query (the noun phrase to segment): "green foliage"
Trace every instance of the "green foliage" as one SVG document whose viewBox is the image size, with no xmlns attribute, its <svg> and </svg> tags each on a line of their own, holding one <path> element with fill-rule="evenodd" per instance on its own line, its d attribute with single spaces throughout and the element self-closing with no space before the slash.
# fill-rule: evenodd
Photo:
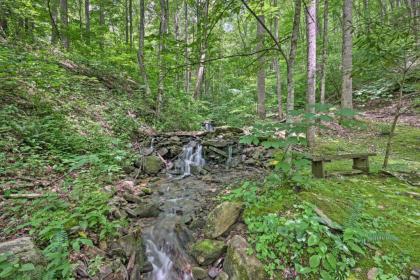
<svg viewBox="0 0 420 280">
<path fill-rule="evenodd" d="M 0 279 L 28 280 L 33 279 L 40 276 L 39 267 L 38 269 L 31 263 L 20 263 L 18 259 L 14 258 L 11 254 L 2 254 L 0 257 Z"/>
</svg>

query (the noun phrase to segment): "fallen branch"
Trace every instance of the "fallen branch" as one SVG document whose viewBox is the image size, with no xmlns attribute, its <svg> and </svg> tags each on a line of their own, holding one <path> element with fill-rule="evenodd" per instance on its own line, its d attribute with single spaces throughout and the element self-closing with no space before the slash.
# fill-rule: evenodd
<svg viewBox="0 0 420 280">
<path fill-rule="evenodd" d="M 39 198 L 44 196 L 44 194 L 32 193 L 29 193 L 25 194 L 14 194 L 4 195 L 3 198 L 10 199 L 30 199 Z"/>
</svg>

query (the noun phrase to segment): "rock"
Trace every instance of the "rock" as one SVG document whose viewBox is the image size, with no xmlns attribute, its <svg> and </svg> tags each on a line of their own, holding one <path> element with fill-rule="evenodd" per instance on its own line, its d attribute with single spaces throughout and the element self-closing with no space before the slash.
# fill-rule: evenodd
<svg viewBox="0 0 420 280">
<path fill-rule="evenodd" d="M 153 266 L 151 262 L 147 261 L 146 261 L 143 266 L 142 268 L 141 266 L 140 272 L 143 273 L 147 273 L 153 271 Z"/>
<path fill-rule="evenodd" d="M 144 158 L 143 165 L 144 172 L 149 175 L 156 174 L 162 169 L 163 163 L 162 165 L 162 161 L 159 157 L 155 156 L 151 155 L 153 156 L 147 156 Z"/>
<path fill-rule="evenodd" d="M 210 267 L 209 271 L 208 272 L 208 276 L 213 279 L 217 277 L 219 275 L 220 271 L 220 269 L 216 267 Z"/>
<path fill-rule="evenodd" d="M 157 204 L 153 203 L 143 203 L 145 204 L 141 204 L 133 209 L 126 207 L 125 210 L 130 217 L 135 218 L 147 218 L 156 217 L 158 216 L 160 212 L 159 207 Z"/>
<path fill-rule="evenodd" d="M 247 253 L 248 244 L 244 238 L 236 234 L 228 243 L 227 254 L 225 258 L 224 267 L 225 272 L 229 275 L 229 279 L 234 280 L 263 280 L 267 279 L 267 278 L 264 272 L 264 268 L 261 262 L 254 256 L 249 256 Z"/>
<path fill-rule="evenodd" d="M 367 279 L 370 280 L 375 280 L 378 273 L 378 268 L 374 267 L 370 269 L 367 274 Z"/>
<path fill-rule="evenodd" d="M 97 256 L 104 258 L 106 256 L 106 252 L 97 247 L 93 246 L 87 246 L 85 252 L 85 253 L 90 259 L 94 259 Z"/>
<path fill-rule="evenodd" d="M 142 201 L 140 197 L 132 194 L 126 193 L 124 193 L 123 196 L 126 201 L 133 203 L 141 203 Z"/>
<path fill-rule="evenodd" d="M 225 272 L 223 271 L 222 270 L 216 278 L 216 280 L 229 280 L 229 275 Z"/>
<path fill-rule="evenodd" d="M 207 238 L 211 238 L 213 239 L 218 237 L 225 233 L 229 228 L 231 226 L 235 223 L 241 213 L 242 205 L 241 203 L 231 202 L 224 202 L 219 205 L 209 213 L 208 217 L 207 224 L 204 230 L 204 234 Z"/>
<path fill-rule="evenodd" d="M 417 280 L 420 279 L 420 268 L 413 268 L 412 272 L 411 270 L 411 276 L 409 277 L 413 277 L 412 278 Z"/>
<path fill-rule="evenodd" d="M 112 274 L 113 270 L 112 271 L 112 266 L 110 264 L 106 264 L 102 266 L 99 269 L 99 275 L 100 279 L 105 279 L 110 275 Z"/>
<path fill-rule="evenodd" d="M 169 152 L 167 148 L 163 147 L 161 148 L 156 152 L 159 154 L 159 155 L 163 157 L 169 153 L 167 152 Z"/>
<path fill-rule="evenodd" d="M 11 259 L 9 260 L 18 259 L 22 262 L 26 262 L 36 264 L 42 264 L 44 261 L 42 256 L 38 248 L 34 244 L 30 237 L 23 237 L 0 243 L 0 255 L 4 254 Z"/>
<path fill-rule="evenodd" d="M 150 195 L 154 192 L 149 188 L 146 187 L 142 188 L 142 190 L 141 190 L 144 195 Z"/>
<path fill-rule="evenodd" d="M 204 269 L 200 267 L 193 267 L 192 270 L 192 274 L 194 278 L 194 279 L 199 280 L 206 279 L 207 277 L 207 270 Z"/>
<path fill-rule="evenodd" d="M 215 261 L 225 252 L 226 248 L 226 246 L 223 241 L 212 240 L 208 239 L 204 239 L 193 244 L 191 248 L 191 253 L 192 255 L 200 265 L 209 265 Z"/>
</svg>

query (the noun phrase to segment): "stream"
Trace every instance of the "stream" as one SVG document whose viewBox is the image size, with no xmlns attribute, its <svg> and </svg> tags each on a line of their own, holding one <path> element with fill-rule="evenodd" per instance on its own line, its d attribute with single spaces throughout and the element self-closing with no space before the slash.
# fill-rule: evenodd
<svg viewBox="0 0 420 280">
<path fill-rule="evenodd" d="M 193 280 L 191 268 L 196 265 L 194 259 L 188 255 L 186 245 L 193 240 L 193 232 L 185 225 L 200 221 L 205 222 L 206 213 L 211 209 L 217 194 L 228 184 L 241 181 L 258 173 L 256 169 L 244 168 L 229 170 L 224 167 L 214 170 L 210 174 L 203 176 L 197 176 L 191 175 L 191 167 L 203 167 L 205 163 L 201 145 L 192 142 L 185 146 L 180 157 L 182 164 L 178 168 L 182 171 L 181 175 L 168 175 L 156 183 L 153 195 L 149 198 L 152 202 L 158 204 L 161 212 L 158 217 L 145 223 L 143 237 L 146 247 L 146 253 L 148 260 L 153 265 L 153 270 L 145 275 L 145 279 L 152 280 Z"/>
</svg>

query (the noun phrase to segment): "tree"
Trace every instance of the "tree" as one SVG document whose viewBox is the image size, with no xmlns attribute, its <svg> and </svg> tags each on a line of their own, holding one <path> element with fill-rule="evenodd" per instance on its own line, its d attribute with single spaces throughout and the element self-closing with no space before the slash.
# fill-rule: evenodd
<svg viewBox="0 0 420 280">
<path fill-rule="evenodd" d="M 67 0 L 60 0 L 60 17 L 62 29 L 61 31 L 62 41 L 64 48 L 68 50 L 70 45 L 68 34 L 68 9 Z"/>
<path fill-rule="evenodd" d="M 273 67 L 275 72 L 276 80 L 276 85 L 275 90 L 277 98 L 277 104 L 278 108 L 277 111 L 279 120 L 283 118 L 282 100 L 281 83 L 281 77 L 279 61 L 278 57 L 273 58 Z M 279 19 L 278 12 L 277 12 L 274 17 L 274 35 L 276 40 L 279 41 Z M 273 5 L 276 9 L 278 7 L 278 3 L 277 0 L 273 0 Z"/>
<path fill-rule="evenodd" d="M 307 112 L 311 114 L 315 114 L 316 74 L 316 25 L 316 0 L 310 0 L 306 11 L 307 33 L 307 98 L 307 102 L 306 107 Z M 311 120 L 307 130 L 306 136 L 307 142 L 309 147 L 313 147 L 315 142 L 315 128 Z"/>
<path fill-rule="evenodd" d="M 343 109 L 353 109 L 352 92 L 352 0 L 344 0 L 343 7 L 343 23 L 342 58 L 342 80 L 341 101 L 341 105 Z"/>
<path fill-rule="evenodd" d="M 259 55 L 258 59 L 257 82 L 257 89 L 258 95 L 257 93 L 258 100 L 257 111 L 259 118 L 263 119 L 266 117 L 265 100 L 265 69 L 264 60 L 265 60 L 263 55 Z M 261 51 L 264 47 L 264 33 L 265 33 L 263 25 L 260 22 L 264 23 L 264 15 L 258 15 L 260 21 L 257 21 L 257 43 L 256 50 L 257 52 Z"/>
<path fill-rule="evenodd" d="M 164 75 L 165 67 L 163 59 L 163 54 L 165 47 L 165 39 L 167 32 L 168 28 L 168 24 L 167 5 L 165 0 L 160 0 L 160 20 L 159 37 L 158 60 L 159 74 L 157 99 L 156 108 L 156 116 L 160 116 L 161 109 L 163 101 L 164 89 Z"/>
<path fill-rule="evenodd" d="M 85 11 L 86 31 L 85 29 L 86 37 L 86 41 L 89 45 L 90 41 L 90 2 L 89 0 L 85 0 Z"/>
<path fill-rule="evenodd" d="M 200 51 L 200 60 L 199 67 L 197 71 L 197 78 L 195 87 L 194 92 L 194 98 L 198 98 L 200 95 L 201 88 L 204 80 L 205 70 L 205 64 L 207 49 L 207 28 L 208 18 L 209 4 L 209 0 L 205 0 L 203 10 L 204 14 L 202 19 L 203 23 L 201 24 Z M 200 1 L 197 2 L 200 3 Z"/>
<path fill-rule="evenodd" d="M 188 64 L 189 60 L 188 43 L 188 34 L 189 36 L 188 27 L 189 22 L 188 19 L 188 5 L 187 0 L 185 0 L 184 3 L 184 52 L 185 60 L 186 68 L 185 66 L 184 89 L 185 93 L 188 94 L 189 92 L 189 88 L 190 84 L 189 82 L 190 72 L 190 68 Z"/>
<path fill-rule="evenodd" d="M 129 2 L 129 34 L 130 48 L 134 47 L 133 46 L 133 13 L 132 0 L 128 0 Z"/>
<path fill-rule="evenodd" d="M 145 59 L 144 52 L 144 48 L 145 26 L 145 5 L 144 0 L 140 0 L 139 3 L 140 18 L 139 23 L 139 42 L 138 57 L 138 61 L 140 73 L 143 82 L 145 87 L 145 91 L 148 97 L 151 93 L 145 66 L 144 59 Z"/>
<path fill-rule="evenodd" d="M 323 104 L 325 103 L 325 89 L 326 77 L 326 73 L 328 54 L 328 0 L 324 0 L 324 4 L 323 23 L 323 30 L 322 37 L 323 35 L 322 43 L 323 41 L 322 50 L 322 59 L 320 67 L 320 76 L 321 74 L 320 83 L 320 103 Z"/>
<path fill-rule="evenodd" d="M 295 9 L 294 13 L 292 33 L 291 38 L 290 51 L 288 60 L 287 75 L 287 113 L 289 116 L 289 112 L 294 110 L 294 67 L 295 63 L 298 40 L 300 22 L 301 8 L 301 0 L 295 0 Z"/>
</svg>

